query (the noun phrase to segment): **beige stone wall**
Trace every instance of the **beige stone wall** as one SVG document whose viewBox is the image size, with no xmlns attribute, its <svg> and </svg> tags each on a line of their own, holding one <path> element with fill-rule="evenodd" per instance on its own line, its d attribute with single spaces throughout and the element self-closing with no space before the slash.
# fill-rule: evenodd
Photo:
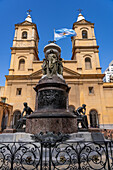
<svg viewBox="0 0 113 170">
<path fill-rule="evenodd" d="M 84 20 L 77 22 L 73 24 L 73 28 L 77 34 L 77 35 L 72 38 L 72 59 L 77 61 L 77 68 L 78 72 L 84 74 L 101 73 L 100 62 L 99 64 L 98 47 L 96 42 L 96 38 L 94 32 L 94 24 L 90 23 L 85 20 Z M 88 57 L 91 59 L 91 63 L 92 67 L 90 70 L 86 70 L 85 67 L 85 58 Z M 87 31 L 87 38 L 85 39 L 82 38 L 82 31 L 85 30 Z"/>
<path fill-rule="evenodd" d="M 104 86 L 107 86 L 97 82 L 100 80 L 91 80 L 86 79 L 85 81 L 81 81 L 81 84 L 78 84 L 78 86 L 76 81 L 70 83 L 69 81 L 68 83 L 71 88 L 69 95 L 69 103 L 70 105 L 74 105 L 76 108 L 80 106 L 84 103 L 87 105 L 87 109 L 88 121 L 89 119 L 89 114 L 92 109 L 96 110 L 98 112 L 99 116 L 99 124 L 102 125 L 104 124 L 104 128 L 105 127 L 106 127 L 105 125 L 110 125 L 111 123 L 111 129 L 113 126 L 113 87 L 113 83 L 112 83 L 110 88 Z M 89 94 L 88 89 L 88 87 L 94 87 L 94 94 Z M 90 125 L 90 120 L 89 123 Z"/>
<path fill-rule="evenodd" d="M 9 72 L 9 75 L 28 75 L 32 73 L 34 71 L 33 66 L 33 62 L 34 60 L 38 60 L 38 44 L 39 38 L 36 25 L 26 21 L 20 24 L 16 24 L 15 27 L 15 34 L 13 42 L 13 46 L 11 48 L 11 60 Z M 25 62 L 24 70 L 19 71 L 19 62 L 22 58 Z M 22 34 L 24 30 L 25 31 L 27 32 L 27 38 L 25 39 L 22 38 Z"/>
<path fill-rule="evenodd" d="M 92 80 L 93 81 L 85 79 L 84 82 L 82 79 L 81 81 L 77 83 L 75 79 L 75 82 L 68 83 L 71 88 L 69 95 L 69 103 L 70 105 L 74 105 L 76 108 L 76 109 L 81 106 L 83 105 L 81 104 L 86 104 L 87 108 L 87 112 L 88 118 L 89 120 L 89 114 L 90 110 L 94 109 L 97 110 L 98 114 L 102 115 L 102 111 L 101 102 L 102 102 L 100 98 L 100 91 L 99 87 L 100 85 Z M 94 94 L 89 94 L 88 86 L 89 87 L 93 87 L 94 89 Z M 99 80 L 94 80 L 97 81 Z M 101 117 L 99 118 L 101 119 Z M 101 120 L 100 121 L 101 124 Z"/>
<path fill-rule="evenodd" d="M 34 110 L 35 106 L 35 98 L 36 94 L 33 88 L 37 83 L 39 81 L 32 82 L 32 80 L 12 80 L 14 81 L 9 81 L 6 88 L 5 95 L 6 95 L 8 99 L 8 103 L 12 105 L 13 105 L 13 113 L 15 110 L 19 110 L 22 111 L 23 109 L 23 103 L 26 102 L 27 102 L 30 107 Z M 22 95 L 17 95 L 17 89 L 20 88 L 22 89 L 21 94 Z"/>
<path fill-rule="evenodd" d="M 98 112 L 99 116 L 99 123 L 102 124 L 113 124 L 113 118 L 112 114 L 113 106 L 113 99 L 112 101 L 113 95 L 113 87 L 109 88 L 105 88 L 106 85 L 102 83 L 102 78 L 86 78 L 85 79 L 85 75 L 82 75 L 83 78 L 77 78 L 77 74 L 76 73 L 74 78 L 73 74 L 77 72 L 68 72 L 71 70 L 65 71 L 64 69 L 64 77 L 66 81 L 66 82 L 71 88 L 71 89 L 69 93 L 69 105 L 74 105 L 76 109 L 84 104 L 88 105 L 87 106 L 87 112 L 89 124 L 90 124 L 89 118 L 89 114 L 91 110 L 91 109 L 95 109 Z M 38 82 L 43 73 L 36 71 L 31 77 L 25 78 L 25 76 L 23 80 L 17 80 L 19 77 L 14 80 L 8 80 L 7 82 L 5 94 L 7 96 L 9 104 L 13 105 L 13 111 L 18 110 L 22 111 L 23 109 L 23 102 L 27 102 L 30 107 L 34 110 L 35 108 L 35 102 L 36 94 L 33 88 Z M 16 93 L 17 88 L 22 88 L 22 93 L 19 97 Z M 88 87 L 93 87 L 94 89 L 94 94 L 89 94 L 89 91 Z M 35 67 L 39 68 L 38 63 L 36 67 L 36 63 L 35 62 Z M 39 66 L 42 65 L 40 61 Z M 69 66 L 67 66 L 68 68 L 69 70 Z M 66 62 L 65 65 L 66 67 Z"/>
<path fill-rule="evenodd" d="M 103 120 L 105 124 L 113 124 L 113 83 L 104 83 L 103 88 L 104 97 L 105 103 L 105 109 L 103 113 Z"/>
<path fill-rule="evenodd" d="M 4 88 L 4 86 L 0 86 L 0 98 L 3 97 L 4 93 L 5 86 Z"/>
</svg>

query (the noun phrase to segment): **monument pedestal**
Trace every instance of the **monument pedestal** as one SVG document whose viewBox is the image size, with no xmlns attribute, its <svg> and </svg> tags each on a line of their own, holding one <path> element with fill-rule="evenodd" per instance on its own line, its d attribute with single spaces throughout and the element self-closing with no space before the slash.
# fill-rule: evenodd
<svg viewBox="0 0 113 170">
<path fill-rule="evenodd" d="M 65 82 L 64 79 L 62 79 L 56 75 L 55 75 L 50 79 L 47 77 L 42 78 L 36 86 L 35 88 L 34 88 L 37 93 L 36 108 L 35 112 L 33 112 L 28 118 L 27 116 L 26 125 L 26 132 L 29 133 L 35 134 L 37 133 L 44 132 L 48 131 L 57 133 L 59 132 L 64 133 L 68 133 L 68 134 L 77 132 L 77 119 L 75 115 L 68 110 L 68 93 L 70 88 L 68 86 Z"/>
<path fill-rule="evenodd" d="M 77 132 L 77 122 L 76 118 L 56 118 L 52 117 L 54 118 L 36 118 L 28 119 L 26 123 L 26 132 L 29 133 L 36 134 L 42 132 L 46 132 L 46 131 L 50 132 L 54 132 L 56 133 L 61 132 L 65 134 L 68 133 L 68 134 Z"/>
<path fill-rule="evenodd" d="M 44 49 L 45 57 L 42 68 L 43 68 L 43 75 L 39 82 L 34 89 L 36 92 L 36 99 L 35 112 L 28 116 L 26 122 L 26 132 L 35 134 L 40 132 L 44 132 L 48 131 L 58 133 L 58 132 L 65 133 L 73 133 L 77 132 L 77 121 L 76 117 L 73 113 L 69 112 L 68 105 L 68 95 L 70 88 L 66 83 L 62 75 L 63 73 L 63 69 L 62 60 L 60 57 L 61 48 L 57 45 L 55 43 L 51 43 L 44 47 Z"/>
</svg>

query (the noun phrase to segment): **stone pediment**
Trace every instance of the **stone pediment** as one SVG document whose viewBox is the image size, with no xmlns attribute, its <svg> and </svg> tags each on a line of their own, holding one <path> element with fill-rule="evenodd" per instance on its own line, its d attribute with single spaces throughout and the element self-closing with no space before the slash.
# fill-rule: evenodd
<svg viewBox="0 0 113 170">
<path fill-rule="evenodd" d="M 32 25 L 34 24 L 28 21 L 24 21 L 24 22 L 16 24 L 17 25 Z"/>
<path fill-rule="evenodd" d="M 84 19 L 83 19 L 79 21 L 74 23 L 75 24 L 92 24 L 92 23 Z"/>
<path fill-rule="evenodd" d="M 66 67 L 63 67 L 63 77 L 66 78 L 70 78 L 75 77 L 73 78 L 78 77 L 76 78 L 80 77 L 80 74 Z M 31 78 L 33 79 L 34 77 L 34 79 L 39 78 L 41 78 L 43 76 L 42 71 L 42 69 L 39 70 L 31 74 L 30 77 Z"/>
<path fill-rule="evenodd" d="M 64 78 L 66 77 L 70 77 L 70 78 L 74 77 L 78 77 L 76 78 L 80 77 L 80 74 L 66 67 L 63 67 L 63 74 Z"/>
<path fill-rule="evenodd" d="M 84 19 L 80 21 L 77 22 L 80 23 L 88 23 L 88 24 L 92 22 L 87 21 Z"/>
<path fill-rule="evenodd" d="M 39 70 L 35 72 L 30 75 L 30 78 L 41 78 L 43 76 L 42 71 L 42 69 Z"/>
<path fill-rule="evenodd" d="M 22 25 L 31 25 L 31 22 L 25 21 L 22 23 L 20 24 Z"/>
</svg>

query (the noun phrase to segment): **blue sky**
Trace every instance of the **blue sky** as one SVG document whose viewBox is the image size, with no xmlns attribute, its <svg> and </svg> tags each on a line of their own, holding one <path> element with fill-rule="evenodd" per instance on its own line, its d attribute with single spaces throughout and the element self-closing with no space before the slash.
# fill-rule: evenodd
<svg viewBox="0 0 113 170">
<path fill-rule="evenodd" d="M 5 75 L 8 75 L 8 70 L 10 66 L 11 52 L 10 48 L 12 44 L 14 36 L 14 25 L 17 23 L 23 22 L 27 16 L 26 11 L 30 8 L 32 11 L 31 15 L 34 23 L 36 23 L 38 30 L 40 39 L 39 44 L 39 57 L 41 61 L 44 57 L 43 48 L 49 42 L 47 41 L 53 40 L 53 31 L 55 27 L 55 29 L 66 28 L 72 28 L 73 24 L 76 20 L 79 13 L 77 9 L 81 8 L 83 10 L 82 13 L 84 15 L 85 19 L 94 23 L 95 23 L 95 32 L 97 40 L 97 44 L 100 46 L 99 50 L 100 64 L 102 68 L 102 73 L 106 69 L 113 58 L 113 0 L 31 0 L 0 0 L 0 21 L 1 19 L 0 26 L 0 86 L 5 86 Z M 66 60 L 70 60 L 72 55 L 72 46 L 70 37 L 65 39 L 62 39 L 56 42 L 62 49 L 61 57 Z"/>
</svg>

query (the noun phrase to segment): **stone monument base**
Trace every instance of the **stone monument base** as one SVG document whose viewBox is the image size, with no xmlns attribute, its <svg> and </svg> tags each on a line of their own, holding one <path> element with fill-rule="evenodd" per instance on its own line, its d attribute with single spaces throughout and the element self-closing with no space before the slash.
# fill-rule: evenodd
<svg viewBox="0 0 113 170">
<path fill-rule="evenodd" d="M 54 118 L 37 118 L 27 119 L 26 124 L 26 132 L 29 133 L 36 134 L 42 132 L 51 131 L 49 132 L 54 132 L 56 133 L 61 132 L 65 134 L 76 133 L 77 131 L 77 119 L 72 117 L 70 118 L 56 118 L 52 117 Z"/>
<path fill-rule="evenodd" d="M 18 131 L 15 129 L 9 128 L 5 128 L 7 129 L 3 129 L 5 130 L 1 133 L 14 133 Z"/>
<path fill-rule="evenodd" d="M 88 131 L 91 132 L 101 132 L 103 130 L 99 128 L 89 128 Z"/>
</svg>

